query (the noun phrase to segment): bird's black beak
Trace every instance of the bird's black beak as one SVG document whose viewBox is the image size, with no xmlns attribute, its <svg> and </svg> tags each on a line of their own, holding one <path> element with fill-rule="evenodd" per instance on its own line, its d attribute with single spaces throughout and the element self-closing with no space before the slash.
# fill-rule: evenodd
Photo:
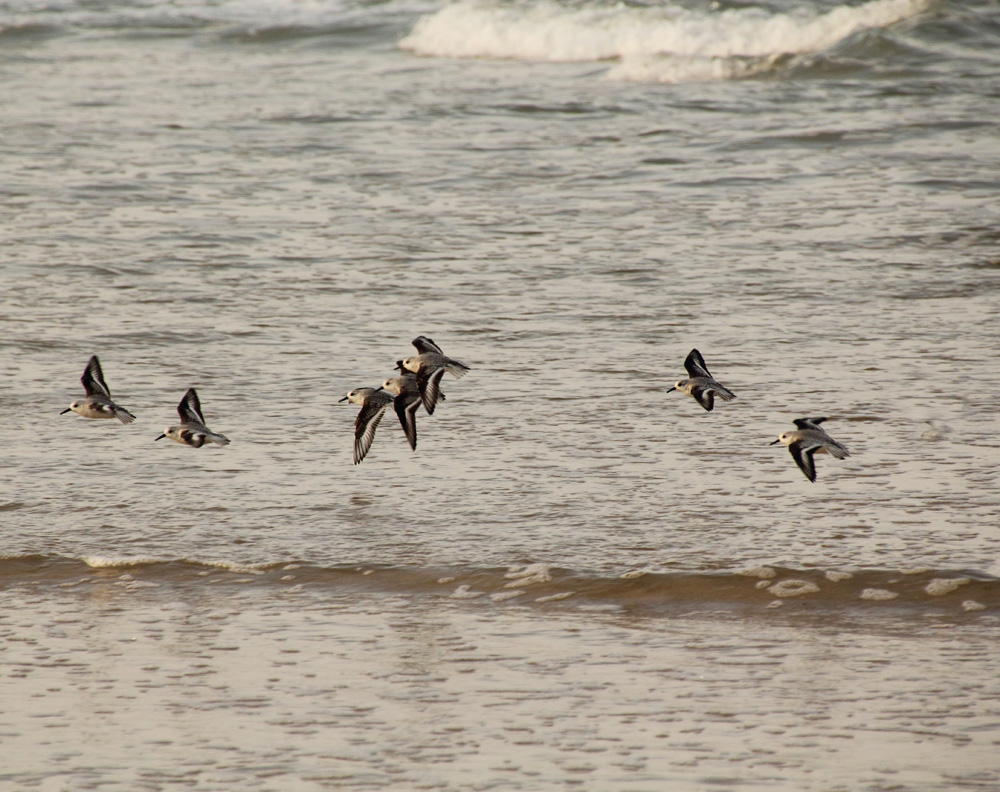
<svg viewBox="0 0 1000 792">
<path fill-rule="evenodd" d="M 166 435 L 164 434 L 162 434 L 157 437 L 156 437 L 154 441 L 157 441 L 166 437 Z"/>
<path fill-rule="evenodd" d="M 774 445 L 779 443 L 780 442 L 780 438 L 779 438 L 768 444 L 770 445 Z"/>
<path fill-rule="evenodd" d="M 71 411 L 71 408 L 67 408 L 61 412 L 60 415 L 64 414 Z"/>
<path fill-rule="evenodd" d="M 668 389 L 664 392 L 669 392 L 677 390 L 676 389 L 676 387 L 672 387 Z"/>
<path fill-rule="evenodd" d="M 348 396 L 346 396 L 339 400 L 339 402 L 343 402 L 348 400 Z"/>
</svg>

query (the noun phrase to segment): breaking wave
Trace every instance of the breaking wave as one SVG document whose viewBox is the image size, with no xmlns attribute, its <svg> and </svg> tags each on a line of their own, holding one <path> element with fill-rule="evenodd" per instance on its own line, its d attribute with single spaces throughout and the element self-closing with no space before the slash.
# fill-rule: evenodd
<svg viewBox="0 0 1000 792">
<path fill-rule="evenodd" d="M 781 13 L 753 7 L 713 11 L 688 9 L 677 5 L 650 6 L 604 5 L 567 6 L 548 0 L 526 3 L 503 3 L 480 0 L 461 0 L 421 19 L 399 46 L 420 55 L 453 58 L 485 58 L 556 62 L 616 61 L 606 76 L 619 80 L 673 82 L 743 77 L 769 70 L 785 56 L 824 51 L 862 30 L 885 27 L 915 16 L 927 7 L 925 0 L 874 0 L 859 6 L 841 5 L 822 13 L 813 9 Z"/>
<path fill-rule="evenodd" d="M 306 586 L 349 594 L 397 594 L 494 603 L 513 601 L 523 604 L 604 607 L 654 612 L 693 606 L 749 606 L 768 609 L 790 602 L 837 608 L 889 607 L 962 613 L 1000 609 L 1000 578 L 971 571 L 939 569 L 890 570 L 872 569 L 791 569 L 768 565 L 723 572 L 625 570 L 614 576 L 592 574 L 538 563 L 504 568 L 379 566 L 369 565 L 321 566 L 299 561 L 259 564 L 222 560 L 161 559 L 143 556 L 69 558 L 60 556 L 33 555 L 0 558 L 0 590 L 42 586 L 66 589 L 106 584 L 140 587 L 198 588 L 205 586 L 250 586 L 281 591 Z"/>
</svg>

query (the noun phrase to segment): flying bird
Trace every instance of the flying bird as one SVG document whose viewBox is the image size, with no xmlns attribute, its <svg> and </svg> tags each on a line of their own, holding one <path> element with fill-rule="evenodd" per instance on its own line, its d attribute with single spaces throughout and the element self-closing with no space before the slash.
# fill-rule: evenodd
<svg viewBox="0 0 1000 792">
<path fill-rule="evenodd" d="M 840 460 L 850 455 L 846 447 L 831 438 L 819 425 L 827 419 L 823 417 L 801 418 L 793 420 L 798 430 L 785 432 L 769 445 L 780 443 L 788 446 L 790 454 L 809 481 L 816 482 L 816 471 L 814 457 L 815 453 L 828 453 Z"/>
<path fill-rule="evenodd" d="M 347 401 L 361 406 L 355 422 L 355 439 L 353 453 L 353 460 L 355 465 L 359 464 L 366 456 L 374 439 L 375 432 L 388 406 L 393 403 L 393 397 L 381 388 L 359 388 L 351 391 L 339 401 Z"/>
<path fill-rule="evenodd" d="M 419 336 L 411 342 L 420 354 L 396 362 L 398 369 L 414 373 L 417 387 L 423 405 L 428 415 L 433 414 L 436 404 L 440 397 L 439 383 L 446 370 L 458 379 L 471 369 L 466 364 L 446 356 L 435 342 L 426 336 Z"/>
<path fill-rule="evenodd" d="M 211 431 L 206 425 L 198 396 L 194 388 L 190 388 L 180 402 L 177 409 L 181 420 L 181 424 L 167 428 L 156 440 L 167 438 L 181 444 L 196 448 L 200 448 L 207 442 L 222 446 L 228 445 L 230 441 L 226 436 Z"/>
<path fill-rule="evenodd" d="M 714 395 L 716 394 L 725 401 L 730 401 L 736 398 L 735 394 L 715 380 L 710 373 L 700 352 L 696 349 L 692 349 L 685 361 L 684 365 L 690 378 L 676 382 L 667 392 L 676 390 L 692 397 L 707 411 L 712 411 L 714 407 Z"/>
<path fill-rule="evenodd" d="M 116 418 L 124 424 L 130 424 L 135 420 L 135 416 L 125 409 L 116 404 L 111 398 L 110 391 L 105 381 L 98 357 L 94 355 L 89 360 L 81 379 L 86 394 L 85 398 L 73 402 L 67 409 L 63 410 L 60 415 L 72 411 L 82 416 L 93 419 Z"/>
<path fill-rule="evenodd" d="M 404 372 L 400 376 L 387 379 L 382 383 L 382 389 L 394 395 L 393 406 L 412 449 L 416 450 L 417 441 L 416 412 L 422 403 L 414 374 L 410 372 Z M 439 399 L 444 400 L 444 394 L 439 394 Z"/>
</svg>

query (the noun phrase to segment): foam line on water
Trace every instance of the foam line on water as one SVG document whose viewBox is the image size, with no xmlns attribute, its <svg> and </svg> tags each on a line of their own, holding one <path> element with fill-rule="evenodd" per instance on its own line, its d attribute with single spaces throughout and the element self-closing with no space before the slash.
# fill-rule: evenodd
<svg viewBox="0 0 1000 792">
<path fill-rule="evenodd" d="M 624 5 L 568 7 L 548 0 L 527 4 L 504 4 L 474 0 L 461 0 L 421 19 L 399 46 L 420 55 L 453 58 L 482 58 L 556 62 L 620 61 L 607 72 L 611 79 L 674 81 L 686 79 L 723 79 L 749 75 L 770 67 L 780 56 L 823 51 L 862 29 L 884 27 L 912 17 L 924 9 L 927 0 L 875 0 L 859 6 L 840 5 L 822 14 L 805 10 L 782 14 L 759 8 L 744 8 L 702 12 L 677 6 L 637 7 Z"/>
</svg>

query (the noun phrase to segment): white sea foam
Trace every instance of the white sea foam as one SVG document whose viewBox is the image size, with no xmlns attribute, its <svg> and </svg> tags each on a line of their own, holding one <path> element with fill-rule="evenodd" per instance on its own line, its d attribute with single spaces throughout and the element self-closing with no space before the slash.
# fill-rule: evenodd
<svg viewBox="0 0 1000 792">
<path fill-rule="evenodd" d="M 692 10 L 673 5 L 650 6 L 620 5 L 565 5 L 548 0 L 515 4 L 483 0 L 459 0 L 420 20 L 398 46 L 424 56 L 564 62 L 620 61 L 607 72 L 610 79 L 668 82 L 721 79 L 745 76 L 769 69 L 781 55 L 817 52 L 827 49 L 859 30 L 887 26 L 916 15 L 925 7 L 927 0 L 875 0 L 859 6 L 840 5 L 823 14 L 806 11 L 780 14 L 756 7 L 713 11 Z"/>
<path fill-rule="evenodd" d="M 541 563 L 535 563 L 520 567 L 511 567 L 505 575 L 505 578 L 512 581 L 506 584 L 504 588 L 512 588 L 539 583 L 544 583 L 551 580 L 551 569 L 549 565 Z"/>
<path fill-rule="evenodd" d="M 793 579 L 787 579 L 776 583 L 768 588 L 768 591 L 775 596 L 782 598 L 800 596 L 813 593 L 820 591 L 819 586 L 809 581 Z"/>
<path fill-rule="evenodd" d="M 198 562 L 205 565 L 231 572 L 247 574 L 261 575 L 265 574 L 267 566 L 263 564 L 247 564 L 225 560 L 209 560 Z"/>
<path fill-rule="evenodd" d="M 482 596 L 485 592 L 481 591 L 472 590 L 470 586 L 464 584 L 457 587 L 455 591 L 449 596 L 454 599 L 474 599 Z"/>
<path fill-rule="evenodd" d="M 900 594 L 885 589 L 873 588 L 865 588 L 859 596 L 859 599 L 873 601 L 885 601 L 897 598 Z"/>
<path fill-rule="evenodd" d="M 743 576 L 754 577 L 764 580 L 772 579 L 777 576 L 777 572 L 773 568 L 765 566 L 758 566 L 737 571 L 736 574 Z"/>
<path fill-rule="evenodd" d="M 968 584 L 972 581 L 965 577 L 952 579 L 936 578 L 931 580 L 925 587 L 925 591 L 932 596 L 942 596 L 951 593 L 964 585 Z"/>
<path fill-rule="evenodd" d="M 162 560 L 151 556 L 88 556 L 80 558 L 84 563 L 92 568 L 108 568 L 127 567 L 154 564 Z"/>
</svg>

